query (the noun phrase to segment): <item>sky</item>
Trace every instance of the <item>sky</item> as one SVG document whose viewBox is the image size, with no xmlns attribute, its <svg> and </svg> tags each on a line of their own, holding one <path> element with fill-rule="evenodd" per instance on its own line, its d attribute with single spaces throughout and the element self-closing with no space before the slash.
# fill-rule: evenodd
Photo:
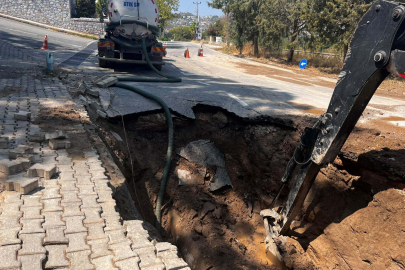
<svg viewBox="0 0 405 270">
<path fill-rule="evenodd" d="M 200 16 L 215 15 L 222 16 L 223 14 L 221 10 L 215 9 L 212 8 L 208 6 L 207 1 L 208 0 L 201 0 L 197 1 L 202 3 L 199 6 L 199 12 Z M 198 2 L 195 0 L 180 0 L 180 6 L 178 12 L 189 12 L 195 14 L 196 14 L 196 5 L 192 3 L 194 2 Z"/>
</svg>

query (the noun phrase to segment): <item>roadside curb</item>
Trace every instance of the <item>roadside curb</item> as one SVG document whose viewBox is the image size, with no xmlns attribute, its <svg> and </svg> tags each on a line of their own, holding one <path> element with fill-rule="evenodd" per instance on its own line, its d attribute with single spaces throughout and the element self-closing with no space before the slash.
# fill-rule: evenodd
<svg viewBox="0 0 405 270">
<path fill-rule="evenodd" d="M 1 17 L 17 21 L 24 23 L 30 24 L 35 26 L 47 29 L 50 29 L 59 32 L 67 33 L 68 34 L 75 35 L 89 39 L 92 39 L 88 36 L 93 37 L 98 39 L 98 36 L 96 35 L 88 34 L 76 31 L 60 28 L 32 21 L 11 16 L 1 13 L 0 12 L 0 17 Z"/>
</svg>

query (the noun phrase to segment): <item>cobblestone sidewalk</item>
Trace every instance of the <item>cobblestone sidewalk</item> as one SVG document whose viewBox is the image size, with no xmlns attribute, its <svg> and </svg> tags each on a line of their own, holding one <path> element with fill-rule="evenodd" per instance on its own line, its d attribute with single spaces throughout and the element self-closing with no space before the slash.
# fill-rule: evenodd
<svg viewBox="0 0 405 270">
<path fill-rule="evenodd" d="M 13 181 L 21 186 L 7 184 L 8 189 L 16 189 L 26 193 L 25 188 L 34 190 L 23 196 L 20 191 L 1 191 L 0 196 L 0 269 L 132 269 L 186 270 L 190 268 L 179 256 L 176 247 L 168 243 L 155 241 L 147 229 L 149 227 L 141 220 L 122 220 L 112 196 L 113 192 L 109 184 L 109 178 L 97 151 L 90 143 L 83 125 L 89 119 L 83 107 L 72 100 L 65 86 L 55 79 L 47 77 L 35 77 L 28 75 L 17 76 L 5 73 L 0 80 L 0 126 L 1 134 L 0 164 L 3 181 Z M 0 44 L 0 59 L 10 59 L 10 65 L 21 60 L 27 61 L 29 58 L 22 51 L 17 52 L 6 44 Z M 59 149 L 43 137 L 48 132 L 62 131 L 66 133 L 71 146 L 64 144 L 60 147 L 69 149 Z M 20 165 L 12 167 L 11 163 Z"/>
</svg>

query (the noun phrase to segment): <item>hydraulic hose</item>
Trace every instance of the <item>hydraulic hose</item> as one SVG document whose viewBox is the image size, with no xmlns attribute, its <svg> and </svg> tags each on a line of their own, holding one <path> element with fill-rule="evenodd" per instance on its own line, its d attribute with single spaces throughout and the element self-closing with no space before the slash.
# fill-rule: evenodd
<svg viewBox="0 0 405 270">
<path fill-rule="evenodd" d="M 141 95 L 147 98 L 156 102 L 163 108 L 166 118 L 166 122 L 168 126 L 168 145 L 166 158 L 166 162 L 162 178 L 155 211 L 156 223 L 156 228 L 160 234 L 161 228 L 161 209 L 165 192 L 168 179 L 168 176 L 171 164 L 171 160 L 173 149 L 174 133 L 174 129 L 173 125 L 172 116 L 168 107 L 166 103 L 160 98 L 154 95 L 135 87 L 122 82 L 128 81 L 135 82 L 156 82 L 175 83 L 183 81 L 178 77 L 174 77 L 166 75 L 156 69 L 151 62 L 148 55 L 145 38 L 142 38 L 142 48 L 147 62 L 150 68 L 159 75 L 167 79 L 140 78 L 136 77 L 128 77 L 118 78 L 119 82 L 115 84 L 115 86 L 123 88 Z"/>
</svg>

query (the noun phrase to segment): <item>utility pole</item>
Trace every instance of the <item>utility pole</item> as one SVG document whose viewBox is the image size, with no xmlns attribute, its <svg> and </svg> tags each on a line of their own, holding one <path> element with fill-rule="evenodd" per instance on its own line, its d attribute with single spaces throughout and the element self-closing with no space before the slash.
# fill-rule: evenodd
<svg viewBox="0 0 405 270">
<path fill-rule="evenodd" d="M 199 25 L 199 12 L 198 5 L 202 3 L 200 2 L 194 2 L 192 3 L 197 5 L 197 11 L 196 9 L 197 15 L 197 19 L 195 32 L 196 36 L 196 40 L 198 39 Z"/>
</svg>

